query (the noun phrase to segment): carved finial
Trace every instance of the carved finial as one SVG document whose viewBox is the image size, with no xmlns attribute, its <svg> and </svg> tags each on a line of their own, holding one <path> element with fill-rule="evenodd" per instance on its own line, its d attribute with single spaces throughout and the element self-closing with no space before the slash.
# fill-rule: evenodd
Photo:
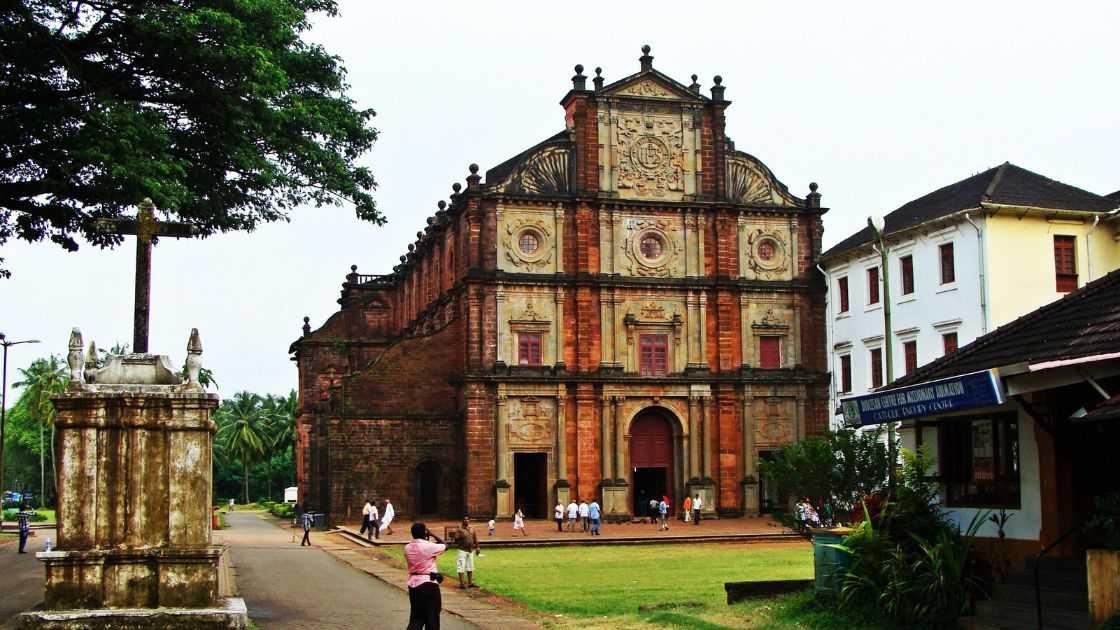
<svg viewBox="0 0 1120 630">
<path fill-rule="evenodd" d="M 310 320 L 309 316 L 303 316 L 303 325 L 302 327 L 303 335 L 306 336 L 310 335 L 311 329 L 309 322 Z"/>
<path fill-rule="evenodd" d="M 651 48 L 648 44 L 642 46 L 643 55 L 640 57 L 641 71 L 645 72 L 652 69 L 653 56 L 650 55 Z"/>
<path fill-rule="evenodd" d="M 647 44 L 643 45 L 641 49 L 643 53 L 644 54 L 648 55 L 651 51 L 651 47 Z"/>
<path fill-rule="evenodd" d="M 186 367 L 187 371 L 187 384 L 200 387 L 199 376 L 202 364 L 201 356 L 203 351 L 199 333 L 197 328 L 192 328 L 188 342 L 187 347 Z"/>
<path fill-rule="evenodd" d="M 399 258 L 399 259 L 401 263 L 405 263 L 407 259 L 405 255 L 401 255 Z"/>
<path fill-rule="evenodd" d="M 716 86 L 720 86 L 721 85 L 723 80 L 721 76 L 716 74 L 713 78 L 714 82 Z"/>
<path fill-rule="evenodd" d="M 415 245 L 411 243 L 408 246 L 408 250 L 410 253 L 415 251 Z"/>
<path fill-rule="evenodd" d="M 459 194 L 459 193 L 461 189 L 461 184 L 457 182 L 453 183 L 452 188 L 454 194 Z"/>
<path fill-rule="evenodd" d="M 422 239 L 424 234 L 423 233 L 422 231 L 418 231 L 416 234 L 416 237 L 418 241 Z"/>
<path fill-rule="evenodd" d="M 810 192 L 807 198 L 807 206 L 812 207 L 819 208 L 820 206 L 821 195 L 818 191 L 818 184 L 815 182 L 811 182 L 809 186 Z"/>
<path fill-rule="evenodd" d="M 690 91 L 696 94 L 699 94 L 701 87 L 698 81 L 698 74 L 692 74 L 691 77 L 692 83 L 688 87 Z"/>
<path fill-rule="evenodd" d="M 476 191 L 480 190 L 481 176 L 478 175 L 479 167 L 476 163 L 469 164 L 470 175 L 467 177 L 468 191 Z"/>
<path fill-rule="evenodd" d="M 576 73 L 572 78 L 573 90 L 582 91 L 586 89 L 586 77 L 583 73 L 584 68 L 581 64 L 577 64 L 574 68 Z"/>
<path fill-rule="evenodd" d="M 715 75 L 713 78 L 715 85 L 711 88 L 712 100 L 717 101 L 723 101 L 725 88 L 722 84 L 723 78 L 719 75 Z"/>
<path fill-rule="evenodd" d="M 468 168 L 469 172 L 472 174 L 477 174 L 479 170 L 479 166 L 475 163 L 471 163 Z"/>
<path fill-rule="evenodd" d="M 809 185 L 811 192 L 816 192 L 818 189 L 818 184 L 815 182 L 811 182 Z"/>
<path fill-rule="evenodd" d="M 429 227 L 432 226 L 435 221 L 435 217 L 431 216 L 430 216 L 426 218 L 426 222 Z M 442 201 L 439 203 L 443 203 Z"/>
<path fill-rule="evenodd" d="M 70 381 L 75 385 L 80 385 L 83 381 L 84 360 L 82 335 L 79 328 L 74 327 L 71 333 L 68 346 L 67 362 L 70 372 Z"/>
<path fill-rule="evenodd" d="M 446 202 L 442 200 L 441 200 L 436 204 L 440 212 L 444 211 L 447 206 Z"/>
<path fill-rule="evenodd" d="M 593 80 L 594 88 L 596 91 L 600 91 L 603 87 L 604 82 L 604 78 L 602 76 L 602 67 L 595 67 L 595 73 L 596 75 Z"/>
<path fill-rule="evenodd" d="M 353 264 L 350 266 L 351 272 L 356 273 L 357 271 L 357 265 Z"/>
</svg>

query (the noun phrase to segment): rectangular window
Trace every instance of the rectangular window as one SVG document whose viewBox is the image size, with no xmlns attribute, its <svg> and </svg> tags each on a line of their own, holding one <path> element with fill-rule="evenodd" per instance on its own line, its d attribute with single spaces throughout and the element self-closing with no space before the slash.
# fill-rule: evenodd
<svg viewBox="0 0 1120 630">
<path fill-rule="evenodd" d="M 776 369 L 781 367 L 780 346 L 780 336 L 759 336 L 759 367 L 769 369 Z"/>
<path fill-rule="evenodd" d="M 954 249 L 953 242 L 940 245 L 939 249 L 941 276 L 941 284 L 949 284 L 955 282 L 955 270 Z"/>
<path fill-rule="evenodd" d="M 841 393 L 848 393 L 852 391 L 851 366 L 851 359 L 850 355 L 842 355 L 840 358 L 840 381 Z"/>
<path fill-rule="evenodd" d="M 848 312 L 849 308 L 848 279 L 847 277 L 840 277 L 838 281 L 839 309 L 840 314 Z"/>
<path fill-rule="evenodd" d="M 879 304 L 879 267 L 875 267 L 867 270 L 868 305 Z"/>
<path fill-rule="evenodd" d="M 902 283 L 902 295 L 911 295 L 914 291 L 914 284 L 913 261 L 912 256 L 908 255 L 900 258 L 901 275 Z"/>
<path fill-rule="evenodd" d="M 518 365 L 538 366 L 542 364 L 542 355 L 541 351 L 542 345 L 540 333 L 518 333 Z"/>
<path fill-rule="evenodd" d="M 873 389 L 883 386 L 883 373 L 882 352 L 880 348 L 875 348 L 870 351 L 871 384 Z"/>
<path fill-rule="evenodd" d="M 1075 244 L 1075 236 L 1055 235 L 1054 240 L 1054 257 L 1056 277 L 1056 291 L 1066 293 L 1076 290 L 1078 285 L 1076 267 Z"/>
<path fill-rule="evenodd" d="M 639 367 L 640 375 L 651 376 L 665 375 L 668 371 L 668 334 L 640 334 L 639 339 Z"/>
<path fill-rule="evenodd" d="M 956 352 L 958 345 L 957 335 L 956 331 L 951 333 L 942 334 L 944 355 L 947 356 Z"/>
<path fill-rule="evenodd" d="M 977 417 L 942 421 L 938 426 L 939 463 L 941 476 L 946 489 L 946 505 L 952 507 L 1020 508 L 1019 447 L 1016 415 L 1002 414 L 989 417 Z"/>
<path fill-rule="evenodd" d="M 917 370 L 918 363 L 916 339 L 912 341 L 908 341 L 903 343 L 905 362 L 905 366 L 906 374 L 911 374 Z"/>
</svg>

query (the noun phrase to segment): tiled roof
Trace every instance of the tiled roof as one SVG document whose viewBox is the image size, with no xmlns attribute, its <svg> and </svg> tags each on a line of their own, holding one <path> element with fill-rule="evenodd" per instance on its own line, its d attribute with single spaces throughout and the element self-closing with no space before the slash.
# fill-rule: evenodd
<svg viewBox="0 0 1120 630">
<path fill-rule="evenodd" d="M 1110 420 L 1120 418 L 1120 394 L 1118 394 L 1092 408 L 1086 415 L 1076 419 L 1078 421 L 1087 421 Z"/>
<path fill-rule="evenodd" d="M 956 353 L 943 357 L 892 383 L 891 388 L 1019 363 L 1033 364 L 1073 359 L 1103 354 L 1120 352 L 1120 270 L 1116 270 L 1072 293 L 1023 316 L 989 333 L 958 349 Z"/>
<path fill-rule="evenodd" d="M 1043 176 L 1006 162 L 1001 165 L 937 190 L 907 203 L 885 216 L 885 231 L 887 235 L 966 209 L 979 207 L 980 202 L 1095 212 L 1111 210 L 1116 207 L 1115 201 Z M 865 227 L 826 251 L 821 258 L 839 254 L 870 241 L 873 236 L 872 229 Z"/>
</svg>

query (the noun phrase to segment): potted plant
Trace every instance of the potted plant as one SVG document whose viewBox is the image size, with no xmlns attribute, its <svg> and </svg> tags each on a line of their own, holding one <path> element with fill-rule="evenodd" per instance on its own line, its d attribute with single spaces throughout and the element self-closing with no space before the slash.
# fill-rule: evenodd
<svg viewBox="0 0 1120 630">
<path fill-rule="evenodd" d="M 1098 497 L 1096 513 L 1087 523 L 1088 527 L 1100 535 L 1101 548 L 1095 548 L 1087 550 L 1087 573 L 1091 623 L 1093 627 L 1099 627 L 1107 620 L 1120 612 L 1120 492 Z"/>
</svg>

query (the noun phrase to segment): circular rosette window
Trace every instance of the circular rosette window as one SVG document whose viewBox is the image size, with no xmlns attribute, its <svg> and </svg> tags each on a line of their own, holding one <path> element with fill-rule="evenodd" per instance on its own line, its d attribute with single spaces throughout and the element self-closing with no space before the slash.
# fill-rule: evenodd
<svg viewBox="0 0 1120 630">
<path fill-rule="evenodd" d="M 635 253 L 639 261 L 643 264 L 650 267 L 659 267 L 665 264 L 669 256 L 670 248 L 666 235 L 659 230 L 649 229 L 640 233 L 635 241 Z"/>
<path fill-rule="evenodd" d="M 786 244 L 777 234 L 757 233 L 752 236 L 750 245 L 751 265 L 761 271 L 776 271 L 785 269 L 787 262 Z"/>
<path fill-rule="evenodd" d="M 549 234 L 543 227 L 535 223 L 521 223 L 510 226 L 509 233 L 510 237 L 506 239 L 507 252 L 511 261 L 518 265 L 524 264 L 539 265 L 547 263 L 550 257 Z"/>
</svg>

